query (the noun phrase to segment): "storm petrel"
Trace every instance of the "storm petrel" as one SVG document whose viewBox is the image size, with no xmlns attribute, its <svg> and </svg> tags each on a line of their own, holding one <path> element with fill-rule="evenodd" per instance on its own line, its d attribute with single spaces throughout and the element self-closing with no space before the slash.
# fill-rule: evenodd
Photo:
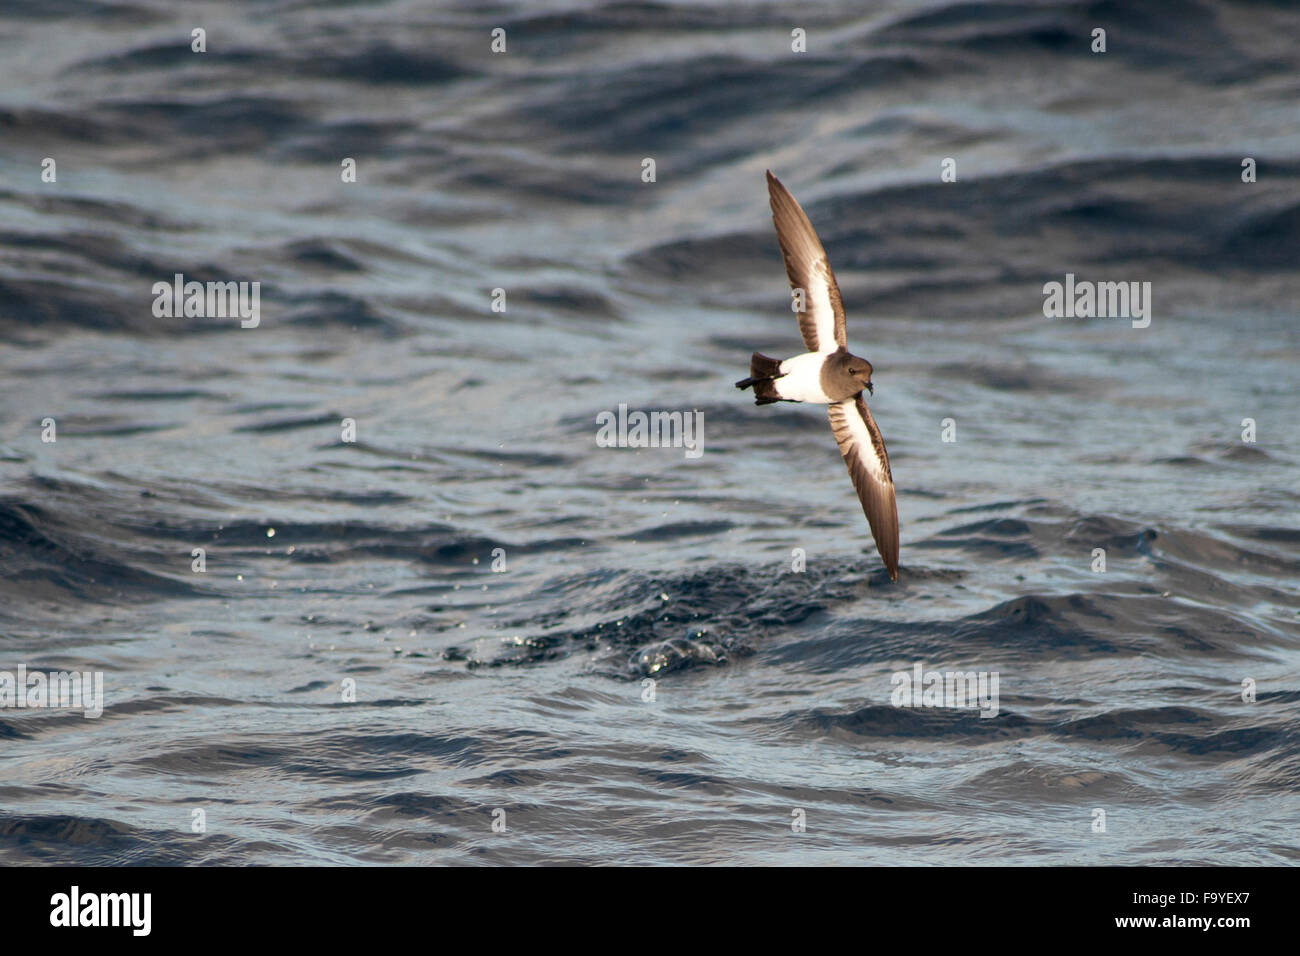
<svg viewBox="0 0 1300 956">
<path fill-rule="evenodd" d="M 753 386 L 756 404 L 763 405 L 781 401 L 827 404 L 832 430 L 871 529 L 879 553 L 892 581 L 897 581 L 899 533 L 894 487 L 884 441 L 863 398 L 863 388 L 874 394 L 871 362 L 847 352 L 845 315 L 841 295 L 824 250 L 805 212 L 781 182 L 768 171 L 767 181 L 774 224 L 794 298 L 799 327 L 808 352 L 782 361 L 756 353 L 751 356 L 750 377 L 736 383 L 741 390 Z"/>
</svg>

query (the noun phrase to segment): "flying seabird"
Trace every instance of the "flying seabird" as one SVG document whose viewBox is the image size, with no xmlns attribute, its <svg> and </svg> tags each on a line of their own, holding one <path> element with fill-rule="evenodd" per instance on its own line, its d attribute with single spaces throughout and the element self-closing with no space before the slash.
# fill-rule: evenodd
<svg viewBox="0 0 1300 956">
<path fill-rule="evenodd" d="M 808 352 L 782 361 L 753 352 L 749 377 L 736 383 L 738 389 L 753 387 L 757 406 L 782 401 L 826 404 L 832 430 L 871 529 L 879 553 L 892 580 L 897 581 L 899 534 L 894 485 L 884 442 L 863 398 L 863 388 L 874 394 L 871 363 L 847 351 L 845 315 L 841 295 L 824 250 L 805 212 L 781 182 L 768 171 L 767 180 L 773 218 L 789 281 L 794 292 L 797 320 Z"/>
</svg>

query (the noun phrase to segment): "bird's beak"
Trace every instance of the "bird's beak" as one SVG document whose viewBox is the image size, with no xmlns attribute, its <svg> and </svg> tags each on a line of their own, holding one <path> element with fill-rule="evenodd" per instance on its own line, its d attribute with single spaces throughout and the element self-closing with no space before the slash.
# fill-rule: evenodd
<svg viewBox="0 0 1300 956">
<path fill-rule="evenodd" d="M 866 384 L 866 387 L 870 394 L 874 395 L 874 388 L 872 383 L 869 380 Z"/>
</svg>

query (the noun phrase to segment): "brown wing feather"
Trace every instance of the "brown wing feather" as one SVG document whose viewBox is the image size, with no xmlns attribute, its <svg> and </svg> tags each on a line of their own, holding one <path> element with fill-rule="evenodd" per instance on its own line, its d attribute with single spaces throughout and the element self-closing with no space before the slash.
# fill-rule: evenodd
<svg viewBox="0 0 1300 956">
<path fill-rule="evenodd" d="M 870 526 L 879 554 L 892 580 L 897 580 L 899 548 L 899 529 L 894 486 L 883 439 L 859 391 L 853 399 L 827 406 L 831 427 Z"/>
<path fill-rule="evenodd" d="M 809 352 L 833 351 L 836 345 L 846 347 L 845 317 L 840 292 L 823 247 L 807 216 L 788 190 L 768 171 L 767 176 L 770 204 L 788 278 L 792 289 L 803 289 L 805 310 L 796 313 L 803 339 Z"/>
</svg>

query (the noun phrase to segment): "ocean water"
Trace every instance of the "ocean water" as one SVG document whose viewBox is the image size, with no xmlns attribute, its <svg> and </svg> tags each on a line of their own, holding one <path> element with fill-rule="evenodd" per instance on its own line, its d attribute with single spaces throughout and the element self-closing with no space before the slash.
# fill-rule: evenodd
<svg viewBox="0 0 1300 956">
<path fill-rule="evenodd" d="M 0 708 L 0 862 L 11 864 L 1053 864 L 1291 864 L 1300 859 L 1300 136 L 1300 11 L 1286 2 L 909 2 L 221 3 L 56 1 L 0 10 L 0 671 L 101 673 L 103 714 L 55 708 Z M 802 352 L 766 202 L 767 168 L 789 185 L 820 232 L 847 303 L 850 346 L 875 364 L 873 411 L 890 451 L 903 538 L 899 582 L 888 582 L 820 407 L 755 405 L 734 387 L 753 352 Z M 1150 283 L 1150 320 L 1045 317 L 1043 287 L 1075 279 Z M 258 325 L 222 316 L 156 317 L 154 284 L 186 280 L 260 282 Z M 997 675 L 997 710 L 894 704 L 895 676 L 917 668 Z M 602 447 L 596 421 L 620 407 L 701 415 L 699 446 Z"/>
</svg>

